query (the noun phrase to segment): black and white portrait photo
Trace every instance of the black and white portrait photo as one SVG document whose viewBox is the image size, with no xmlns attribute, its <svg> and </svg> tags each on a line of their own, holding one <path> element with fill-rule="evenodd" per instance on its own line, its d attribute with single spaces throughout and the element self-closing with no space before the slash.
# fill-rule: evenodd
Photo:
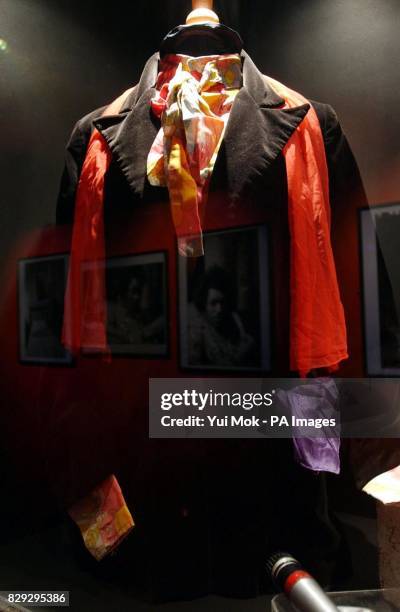
<svg viewBox="0 0 400 612">
<path fill-rule="evenodd" d="M 108 342 L 112 353 L 121 355 L 140 356 L 164 356 L 168 353 L 167 322 L 167 308 L 166 257 L 164 252 L 111 258 L 107 261 L 106 270 L 107 302 L 107 330 Z"/>
<path fill-rule="evenodd" d="M 178 257 L 179 273 L 179 319 L 181 367 L 221 370 L 268 370 L 270 366 L 270 329 L 269 274 L 267 229 L 264 225 L 204 233 L 204 256 L 195 258 Z"/>
<path fill-rule="evenodd" d="M 69 364 L 73 361 L 70 354 L 61 343 L 61 332 L 63 320 L 64 304 L 64 295 L 66 283 L 69 256 L 63 254 L 19 260 L 19 330 L 20 358 L 23 363 L 52 364 Z"/>
<path fill-rule="evenodd" d="M 400 240 L 400 203 L 390 205 L 380 205 L 361 211 L 363 286 L 366 356 L 367 372 L 370 375 L 379 375 L 400 376 Z"/>
</svg>

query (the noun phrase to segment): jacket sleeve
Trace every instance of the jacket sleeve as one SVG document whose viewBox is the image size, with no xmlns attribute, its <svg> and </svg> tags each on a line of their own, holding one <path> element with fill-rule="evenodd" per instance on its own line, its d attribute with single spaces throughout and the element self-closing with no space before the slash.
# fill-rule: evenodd
<svg viewBox="0 0 400 612">
<path fill-rule="evenodd" d="M 345 212 L 350 209 L 355 210 L 368 205 L 367 199 L 359 169 L 350 145 L 333 108 L 328 105 L 324 105 L 325 109 L 321 123 L 324 138 L 329 176 L 330 197 L 332 214 L 332 236 L 335 240 L 335 229 L 338 228 Z"/>
<path fill-rule="evenodd" d="M 332 242 L 336 258 L 340 250 L 340 242 L 347 241 L 354 242 L 354 237 L 350 232 L 349 216 L 357 215 L 359 209 L 368 206 L 368 202 L 363 185 L 357 163 L 335 112 L 329 105 L 325 105 L 325 113 L 318 113 L 324 137 L 329 175 L 332 218 Z M 357 487 L 361 488 L 378 475 L 400 465 L 400 443 L 399 439 L 378 438 L 374 439 L 356 439 L 346 440 L 349 452 L 350 468 L 353 474 Z M 359 407 L 360 412 L 371 410 L 375 410 L 375 406 L 364 405 L 364 400 L 358 400 L 363 402 Z M 358 253 L 359 248 L 357 235 L 354 247 Z M 345 259 L 342 260 L 342 269 L 346 264 Z M 339 257 L 346 257 L 347 251 Z M 350 282 L 352 278 L 347 278 L 346 282 Z M 361 303 L 359 315 L 361 319 Z"/>
<path fill-rule="evenodd" d="M 65 163 L 61 179 L 56 208 L 56 224 L 70 224 L 73 222 L 75 197 L 76 191 L 88 144 L 93 127 L 92 122 L 94 118 L 100 116 L 103 111 L 106 107 L 102 107 L 85 116 L 76 123 L 73 129 L 65 150 Z"/>
</svg>

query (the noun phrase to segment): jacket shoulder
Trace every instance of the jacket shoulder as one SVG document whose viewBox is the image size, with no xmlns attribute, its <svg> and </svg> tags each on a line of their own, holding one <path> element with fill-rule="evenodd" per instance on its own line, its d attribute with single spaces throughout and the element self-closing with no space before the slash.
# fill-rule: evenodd
<svg viewBox="0 0 400 612">
<path fill-rule="evenodd" d="M 320 101 L 309 100 L 317 115 L 326 146 L 340 133 L 342 133 L 342 129 L 336 112 L 330 104 L 319 102 Z"/>
<path fill-rule="evenodd" d="M 92 123 L 96 118 L 100 117 L 107 107 L 107 105 L 104 105 L 93 110 L 88 113 L 79 119 L 75 124 L 73 131 L 75 130 L 83 132 L 90 131 L 92 127 Z"/>
<path fill-rule="evenodd" d="M 75 140 L 84 145 L 87 144 L 94 126 L 93 122 L 104 114 L 117 114 L 131 109 L 135 101 L 136 85 L 123 93 L 109 104 L 99 107 L 81 117 L 75 124 L 72 130 L 71 136 L 67 148 Z"/>
<path fill-rule="evenodd" d="M 66 146 L 65 157 L 65 163 L 57 199 L 56 218 L 56 223 L 72 223 L 73 219 L 75 194 L 81 171 L 84 161 L 88 145 L 94 126 L 94 121 L 104 114 L 116 114 L 129 111 L 135 103 L 136 95 L 136 85 L 122 94 L 110 104 L 97 108 L 81 117 L 75 124 L 73 128 L 69 139 Z"/>
<path fill-rule="evenodd" d="M 71 134 L 68 142 L 66 148 L 72 152 L 78 148 L 85 148 L 90 138 L 91 133 L 93 129 L 93 122 L 96 118 L 100 117 L 107 107 L 107 105 L 96 109 L 88 113 L 79 119 L 72 128 Z"/>
</svg>

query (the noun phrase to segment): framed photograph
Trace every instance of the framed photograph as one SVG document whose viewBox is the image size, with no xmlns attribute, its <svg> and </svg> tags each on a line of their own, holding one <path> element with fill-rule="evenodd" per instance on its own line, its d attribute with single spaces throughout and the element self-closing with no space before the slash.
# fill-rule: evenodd
<svg viewBox="0 0 400 612">
<path fill-rule="evenodd" d="M 375 376 L 400 376 L 400 239 L 400 203 L 376 206 L 361 211 L 361 236 L 362 260 L 363 296 L 367 374 Z"/>
<path fill-rule="evenodd" d="M 20 260 L 18 266 L 19 310 L 19 337 L 20 359 L 23 363 L 39 364 L 70 365 L 72 361 L 72 356 L 63 346 L 60 341 L 63 321 L 64 299 L 68 267 L 68 255 L 64 254 L 46 256 Z"/>
<path fill-rule="evenodd" d="M 166 251 L 111 258 L 106 263 L 107 309 L 108 313 L 107 330 L 108 341 L 112 354 L 126 356 L 149 357 L 164 357 L 168 355 L 168 319 L 167 262 Z"/>
<path fill-rule="evenodd" d="M 268 371 L 270 367 L 270 272 L 267 227 L 263 225 L 245 227 L 204 233 L 204 256 L 196 258 L 178 257 L 178 274 L 180 347 L 181 367 L 190 369 L 238 371 Z"/>
</svg>

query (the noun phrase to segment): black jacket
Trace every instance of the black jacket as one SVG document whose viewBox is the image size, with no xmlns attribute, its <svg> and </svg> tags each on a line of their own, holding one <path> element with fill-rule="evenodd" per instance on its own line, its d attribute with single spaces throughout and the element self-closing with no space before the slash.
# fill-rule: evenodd
<svg viewBox="0 0 400 612">
<path fill-rule="evenodd" d="M 162 597 L 187 596 L 211 591 L 248 596 L 257 594 L 260 587 L 259 575 L 266 550 L 285 547 L 296 553 L 326 581 L 331 576 L 332 562 L 339 549 L 339 538 L 329 519 L 323 479 L 293 464 L 291 441 L 232 441 L 193 441 L 186 445 L 144 440 L 139 461 L 141 473 L 133 482 L 131 473 L 138 461 L 136 441 L 127 438 L 119 462 L 118 477 L 138 525 L 134 538 L 143 537 L 153 570 L 152 578 Z M 287 218 L 287 182 L 283 148 L 308 111 L 308 104 L 290 109 L 279 109 L 284 102 L 274 91 L 246 53 L 242 51 L 243 65 L 243 86 L 236 97 L 211 179 L 209 201 L 210 223 L 216 225 L 212 212 L 218 210 L 220 227 L 238 224 L 245 210 L 246 224 L 261 218 L 270 223 L 272 242 L 274 319 L 272 375 L 288 375 L 289 331 L 289 234 Z M 68 224 L 73 222 L 75 193 L 91 132 L 95 126 L 105 137 L 113 156 L 105 184 L 105 206 L 107 246 L 113 255 L 120 239 L 130 225 L 134 236 L 135 223 L 160 202 L 168 203 L 168 195 L 165 189 L 150 187 L 146 177 L 146 158 L 160 126 L 149 111 L 158 69 L 158 53 L 148 60 L 139 82 L 129 94 L 117 115 L 101 116 L 106 107 L 95 110 L 77 122 L 67 146 L 66 160 L 57 207 L 57 224 Z M 367 203 L 358 168 L 334 110 L 327 104 L 312 102 L 319 119 L 325 144 L 329 175 L 334 255 L 339 263 L 339 283 L 344 292 L 350 344 L 352 340 L 352 323 L 359 325 L 359 312 L 352 312 L 354 280 L 348 275 L 341 237 L 342 219 Z M 135 385 L 142 384 L 146 387 L 153 366 L 150 362 L 147 368 L 132 365 Z M 147 413 L 144 399 L 143 414 L 135 426 L 146 428 Z M 167 371 L 169 376 L 183 375 L 177 362 Z M 151 237 L 152 243 L 164 248 L 165 235 Z M 165 232 L 173 232 L 172 226 L 166 219 Z M 169 361 L 177 360 L 173 351 Z M 127 427 L 127 437 L 134 433 Z"/>
</svg>

